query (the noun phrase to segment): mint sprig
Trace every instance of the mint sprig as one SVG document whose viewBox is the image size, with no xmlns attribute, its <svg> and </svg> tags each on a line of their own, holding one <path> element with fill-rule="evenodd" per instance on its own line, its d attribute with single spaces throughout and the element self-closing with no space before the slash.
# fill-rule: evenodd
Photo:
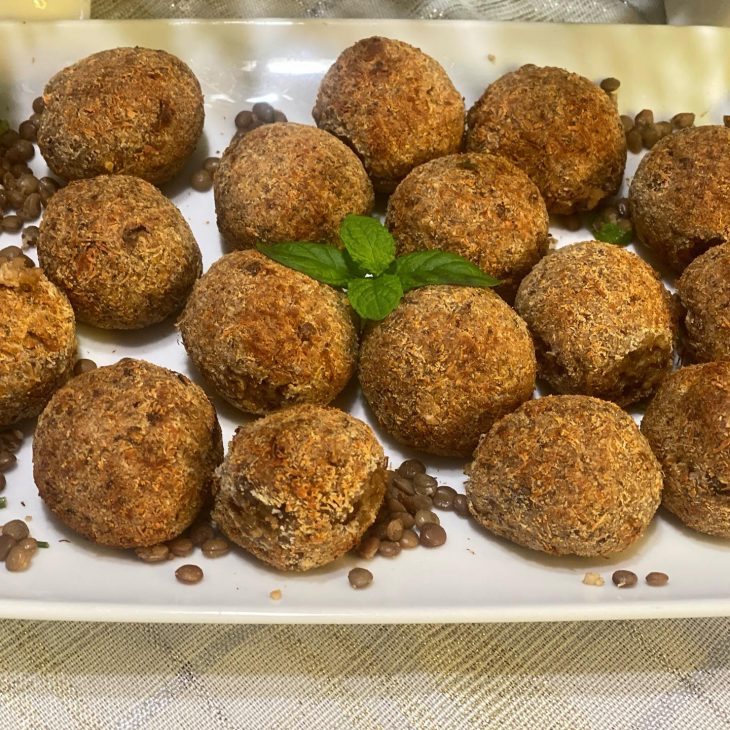
<svg viewBox="0 0 730 730">
<path fill-rule="evenodd" d="M 346 289 L 351 306 L 362 319 L 381 320 L 394 310 L 406 291 L 427 285 L 446 284 L 480 287 L 493 287 L 501 283 L 464 258 L 452 253 L 435 250 L 421 251 L 397 257 L 395 241 L 389 231 L 375 219 L 367 216 L 347 215 L 340 226 L 340 237 L 344 245 L 342 250 L 328 244 L 305 242 L 289 242 L 277 244 L 258 244 L 258 250 L 279 263 L 301 272 L 329 285 Z"/>
<path fill-rule="evenodd" d="M 632 232 L 611 221 L 604 221 L 596 219 L 591 224 L 591 230 L 596 240 L 616 245 L 623 246 L 629 245 L 632 241 Z"/>
</svg>

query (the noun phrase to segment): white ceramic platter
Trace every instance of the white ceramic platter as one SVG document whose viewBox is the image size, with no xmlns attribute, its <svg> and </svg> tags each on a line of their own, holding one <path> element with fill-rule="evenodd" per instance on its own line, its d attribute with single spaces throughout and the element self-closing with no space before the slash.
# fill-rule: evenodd
<svg viewBox="0 0 730 730">
<path fill-rule="evenodd" d="M 185 560 L 146 566 L 126 552 L 98 548 L 73 534 L 52 518 L 39 500 L 31 475 L 30 439 L 19 454 L 19 465 L 8 473 L 7 508 L 0 513 L 0 521 L 30 516 L 32 533 L 52 546 L 40 552 L 29 572 L 13 575 L 0 568 L 0 617 L 134 621 L 245 622 L 416 622 L 550 620 L 730 615 L 730 544 L 688 531 L 661 512 L 638 545 L 614 560 L 555 559 L 512 546 L 451 513 L 440 513 L 449 536 L 447 544 L 438 550 L 416 549 L 391 560 L 380 557 L 368 564 L 376 579 L 366 591 L 351 590 L 346 572 L 359 561 L 349 556 L 306 575 L 281 575 L 237 550 L 218 560 L 206 560 L 197 552 L 194 560 L 205 569 L 205 580 L 195 587 L 178 584 L 173 569 Z M 663 119 L 678 111 L 696 111 L 699 123 L 718 122 L 730 109 L 730 30 L 636 26 L 572 26 L 439 21 L 83 22 L 52 24 L 0 24 L 0 115 L 17 123 L 29 115 L 32 100 L 56 70 L 92 52 L 117 46 L 136 45 L 167 49 L 184 59 L 199 77 L 206 99 L 205 135 L 186 173 L 167 190 L 193 227 L 208 267 L 224 251 L 215 224 L 212 194 L 193 193 L 184 182 L 205 157 L 222 152 L 231 136 L 235 112 L 259 100 L 269 101 L 295 121 L 309 123 L 319 79 L 344 47 L 376 33 L 414 43 L 442 63 L 470 106 L 490 81 L 524 63 L 560 65 L 596 80 L 609 76 L 621 78 L 620 107 L 631 113 L 650 106 Z M 111 333 L 80 328 L 81 354 L 107 365 L 124 356 L 142 357 L 195 377 L 171 322 L 141 333 Z M 669 573 L 671 583 L 662 589 L 644 586 L 618 591 L 609 580 L 616 568 L 628 568 L 641 576 L 654 569 Z M 426 459 L 441 481 L 462 489 L 464 464 L 448 460 Z M 364 420 L 371 420 L 354 384 L 337 403 Z M 226 441 L 244 417 L 217 400 Z M 581 584 L 585 571 L 598 571 L 607 581 L 601 589 Z M 383 432 L 378 433 L 395 464 L 406 455 Z M 553 228 L 561 243 L 590 236 Z M 280 588 L 282 599 L 274 602 L 268 594 Z M 2 234 L 0 247 L 15 241 Z M 38 173 L 45 171 L 41 161 L 34 161 Z M 632 158 L 627 175 L 636 167 Z"/>
</svg>

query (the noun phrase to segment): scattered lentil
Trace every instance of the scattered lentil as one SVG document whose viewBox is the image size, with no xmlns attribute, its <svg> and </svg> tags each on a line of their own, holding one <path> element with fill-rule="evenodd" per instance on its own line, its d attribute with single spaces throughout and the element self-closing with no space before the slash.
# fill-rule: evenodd
<svg viewBox="0 0 730 730">
<path fill-rule="evenodd" d="M 249 131 L 255 127 L 256 120 L 251 110 L 242 110 L 236 116 L 234 122 L 237 129 L 243 132 Z"/>
<path fill-rule="evenodd" d="M 7 570 L 11 572 L 21 572 L 27 570 L 30 566 L 33 555 L 33 552 L 27 550 L 15 544 L 9 551 L 5 559 L 5 565 Z"/>
<path fill-rule="evenodd" d="M 179 582 L 189 585 L 200 583 L 204 576 L 203 570 L 198 566 L 194 564 L 186 564 L 179 567 L 175 572 L 175 576 Z"/>
<path fill-rule="evenodd" d="M 32 554 L 36 554 L 38 547 L 38 543 L 34 538 L 30 537 L 26 537 L 16 542 L 16 547 L 31 553 Z"/>
<path fill-rule="evenodd" d="M 418 546 L 419 542 L 419 537 L 414 531 L 410 529 L 405 529 L 399 541 L 400 547 L 404 549 L 412 549 Z"/>
<path fill-rule="evenodd" d="M 230 550 L 230 545 L 224 538 L 212 538 L 205 541 L 201 546 L 203 554 L 206 558 L 215 558 L 225 556 Z"/>
<path fill-rule="evenodd" d="M 433 524 L 440 525 L 440 518 L 433 512 L 426 509 L 419 509 L 415 515 L 415 524 L 421 531 L 425 524 Z"/>
<path fill-rule="evenodd" d="M 403 534 L 404 528 L 401 520 L 396 518 L 391 520 L 387 525 L 386 530 L 386 536 L 389 541 L 395 542 L 399 541 Z"/>
<path fill-rule="evenodd" d="M 357 549 L 357 554 L 362 558 L 370 560 L 375 557 L 378 552 L 380 544 L 380 540 L 377 536 L 371 535 L 364 538 L 360 543 Z"/>
<path fill-rule="evenodd" d="M 466 517 L 469 515 L 468 502 L 466 495 L 462 494 L 458 494 L 454 497 L 453 508 L 457 515 L 462 517 Z"/>
<path fill-rule="evenodd" d="M 627 146 L 630 152 L 637 154 L 642 150 L 643 145 L 641 131 L 634 126 L 626 135 Z"/>
<path fill-rule="evenodd" d="M 205 159 L 202 166 L 203 169 L 208 172 L 212 175 L 216 172 L 220 164 L 220 157 L 212 156 Z"/>
<path fill-rule="evenodd" d="M 38 96 L 33 100 L 32 104 L 32 108 L 34 112 L 38 114 L 42 113 L 45 107 L 44 100 L 42 96 Z"/>
<path fill-rule="evenodd" d="M 623 126 L 625 133 L 628 133 L 634 126 L 634 121 L 632 117 L 627 115 L 620 115 L 621 122 Z"/>
<path fill-rule="evenodd" d="M 16 544 L 16 540 L 10 535 L 0 535 L 0 562 L 4 561 L 11 548 Z"/>
<path fill-rule="evenodd" d="M 367 569 L 356 567 L 349 571 L 348 576 L 348 580 L 352 588 L 357 589 L 361 589 L 370 585 L 373 580 L 373 574 Z"/>
<path fill-rule="evenodd" d="M 39 236 L 39 226 L 31 225 L 25 227 L 22 232 L 22 243 L 24 248 L 36 247 Z"/>
<path fill-rule="evenodd" d="M 187 557 L 193 552 L 194 546 L 192 540 L 186 537 L 181 536 L 172 540 L 167 543 L 169 549 L 172 554 L 177 557 Z"/>
<path fill-rule="evenodd" d="M 652 110 L 648 109 L 642 109 L 635 117 L 635 125 L 638 127 L 643 127 L 653 125 L 654 121 L 654 115 Z"/>
<path fill-rule="evenodd" d="M 661 587 L 667 584 L 669 580 L 669 576 L 666 573 L 653 571 L 646 575 L 645 579 L 647 584 L 653 587 Z"/>
<path fill-rule="evenodd" d="M 196 547 L 200 547 L 207 541 L 213 538 L 215 533 L 211 525 L 206 523 L 198 523 L 189 529 L 188 536 Z"/>
<path fill-rule="evenodd" d="M 77 360 L 73 368 L 73 375 L 77 376 L 81 374 L 94 370 L 98 367 L 95 362 L 86 358 L 82 358 Z"/>
<path fill-rule="evenodd" d="M 378 553 L 384 557 L 388 557 L 389 558 L 397 556 L 401 551 L 401 547 L 398 542 L 394 542 L 387 540 L 381 540 L 378 550 Z"/>
<path fill-rule="evenodd" d="M 29 536 L 29 529 L 26 523 L 22 520 L 16 519 L 5 524 L 2 529 L 2 535 L 6 535 L 9 536 L 16 541 L 23 540 Z"/>
<path fill-rule="evenodd" d="M 213 178 L 211 172 L 205 169 L 200 169 L 193 173 L 190 179 L 190 184 L 193 189 L 199 192 L 205 192 L 211 189 L 213 185 Z"/>
<path fill-rule="evenodd" d="M 725 127 L 730 127 L 730 115 L 723 115 L 723 123 Z"/>
<path fill-rule="evenodd" d="M 433 498 L 433 506 L 439 509 L 450 510 L 453 508 L 454 500 L 456 496 L 456 491 L 448 486 L 444 485 L 437 488 Z"/>
<path fill-rule="evenodd" d="M 153 546 L 136 548 L 134 552 L 138 558 L 144 562 L 151 563 L 161 562 L 167 560 L 170 554 L 168 546 L 164 544 L 159 544 Z"/>
<path fill-rule="evenodd" d="M 620 86 L 620 81 L 613 77 L 609 77 L 604 79 L 600 83 L 600 87 L 608 93 L 612 93 L 617 91 Z"/>
<path fill-rule="evenodd" d="M 676 129 L 684 129 L 693 126 L 695 121 L 695 113 L 683 112 L 674 115 L 671 119 L 672 126 Z"/>
<path fill-rule="evenodd" d="M 0 453 L 0 472 L 6 471 L 16 464 L 17 460 L 16 456 L 12 453 L 3 449 Z"/>
<path fill-rule="evenodd" d="M 430 522 L 424 524 L 420 530 L 419 542 L 423 547 L 433 548 L 442 546 L 446 541 L 447 536 L 445 529 L 439 524 Z"/>
<path fill-rule="evenodd" d="M 629 588 L 636 585 L 638 579 L 636 574 L 631 571 L 625 570 L 617 570 L 612 575 L 612 582 L 619 588 Z"/>
<path fill-rule="evenodd" d="M 419 459 L 408 459 L 399 466 L 397 470 L 398 474 L 407 479 L 412 479 L 417 474 L 423 474 L 427 471 L 425 466 Z"/>
<path fill-rule="evenodd" d="M 4 490 L 6 486 L 6 478 L 4 474 L 0 473 L 0 492 L 4 491 Z"/>
<path fill-rule="evenodd" d="M 273 106 L 266 102 L 257 102 L 252 107 L 251 111 L 254 117 L 264 124 L 268 124 L 274 122 L 275 116 L 275 110 Z"/>
</svg>

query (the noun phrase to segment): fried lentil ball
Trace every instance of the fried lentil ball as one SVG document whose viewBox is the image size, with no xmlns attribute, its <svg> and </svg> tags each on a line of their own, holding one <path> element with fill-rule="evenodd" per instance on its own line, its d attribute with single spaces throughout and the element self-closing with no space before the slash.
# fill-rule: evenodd
<svg viewBox="0 0 730 730">
<path fill-rule="evenodd" d="M 359 347 L 354 315 L 344 294 L 303 274 L 277 263 L 254 250 L 232 252 L 218 260 L 196 285 L 179 322 L 183 343 L 194 364 L 224 398 L 241 410 L 261 414 L 296 403 L 328 403 L 344 388 L 354 372 Z"/>
<path fill-rule="evenodd" d="M 613 403 L 586 396 L 549 396 L 530 401 L 497 422 L 479 444 L 470 468 L 466 489 L 470 512 L 488 530 L 522 546 L 556 555 L 604 556 L 624 550 L 644 533 L 660 503 L 663 475 L 649 445 L 630 416 Z"/>
<path fill-rule="evenodd" d="M 720 245 L 712 248 L 698 257 L 687 267 L 677 283 L 677 293 L 681 311 L 683 358 L 696 362 L 706 362 L 718 360 L 730 360 L 730 245 Z"/>
<path fill-rule="evenodd" d="M 727 202 L 730 188 L 730 129 L 722 126 L 701 126 L 680 130 L 660 140 L 641 161 L 631 183 L 629 197 L 632 219 L 639 240 L 662 257 L 675 271 L 680 272 L 695 258 L 714 246 L 730 242 L 730 207 Z"/>
<path fill-rule="evenodd" d="M 650 395 L 671 368 L 675 329 L 671 298 L 656 272 L 636 255 L 612 245 L 593 241 L 587 241 L 563 247 L 544 257 L 523 280 L 516 297 L 515 308 L 527 323 L 535 343 L 540 374 L 557 392 L 591 395 L 627 405 Z"/>
<path fill-rule="evenodd" d="M 494 421 L 530 398 L 534 389 L 536 368 L 534 348 L 526 325 L 506 303 L 490 290 L 446 285 L 425 287 L 408 292 L 398 307 L 382 321 L 374 324 L 363 338 L 359 363 L 359 376 L 364 396 L 377 419 L 386 431 L 398 441 L 426 452 L 443 455 L 470 456 L 481 435 L 486 432 Z"/>
<path fill-rule="evenodd" d="M 74 313 L 65 295 L 37 269 L 20 268 L 25 264 L 20 257 L 10 261 L 0 258 L 0 365 L 0 426 L 6 426 L 22 419 L 38 415 L 56 390 L 69 378 L 75 360 L 76 350 L 76 333 Z"/>
<path fill-rule="evenodd" d="M 487 154 L 469 153 L 438 158 L 417 167 L 402 181 L 388 201 L 386 223 L 396 240 L 399 254 L 428 249 L 438 249 L 460 254 L 503 283 L 495 290 L 509 301 L 513 300 L 520 281 L 547 251 L 550 241 L 547 210 L 538 189 L 520 169 L 504 158 Z"/>
<path fill-rule="evenodd" d="M 342 219 L 348 214 L 368 214 L 373 206 L 373 190 L 362 164 L 348 147 L 332 136 L 314 127 L 289 123 L 276 123 L 262 126 L 234 139 L 224 153 L 214 179 L 214 193 L 218 227 L 229 244 L 237 248 L 252 248 L 258 243 L 276 243 L 286 241 L 326 242 L 339 245 L 339 229 Z"/>
<path fill-rule="evenodd" d="M 384 496 L 386 457 L 372 430 L 365 423 L 337 409 L 308 405 L 300 405 L 276 412 L 238 429 L 230 444 L 226 459 L 218 471 L 218 486 L 212 517 L 228 538 L 267 563 L 281 570 L 305 571 L 333 561 L 355 546 L 376 517 Z"/>
<path fill-rule="evenodd" d="M 182 308 L 202 268 L 201 253 L 188 224 L 173 203 L 151 184 L 139 178 L 125 175 L 111 175 L 73 182 L 57 192 L 49 202 L 42 220 L 37 247 L 40 264 L 50 279 L 66 292 L 80 321 L 108 329 L 137 329 L 156 323 Z"/>
<path fill-rule="evenodd" d="M 621 184 L 627 153 L 625 137 L 620 117 L 607 94 L 588 79 L 560 68 L 535 66 L 530 64 L 501 77 L 489 86 L 467 114 L 467 149 L 499 154 L 508 158 L 525 171 L 539 188 L 551 213 L 565 214 L 592 209 L 603 199 L 617 192 Z"/>
<path fill-rule="evenodd" d="M 375 36 L 361 40 L 343 51 L 322 80 L 312 113 L 317 126 L 345 141 L 362 160 L 377 190 L 390 193 L 412 168 L 431 159 L 459 151 L 464 133 L 464 101 L 439 63 L 419 49 L 400 41 Z"/>
<path fill-rule="evenodd" d="M 209 501 L 212 475 L 223 457 L 221 432 L 214 408 L 203 391 L 186 377 L 143 360 L 124 359 L 112 366 L 102 367 L 75 377 L 55 394 L 39 418 L 33 444 L 34 478 L 41 497 L 56 517 L 88 539 L 107 546 L 128 548 L 154 545 L 177 536 L 189 526 L 203 505 Z"/>
<path fill-rule="evenodd" d="M 649 405 L 642 421 L 641 429 L 648 440 L 662 467 L 664 475 L 663 505 L 689 527 L 700 532 L 730 539 L 730 394 L 730 362 L 713 362 L 685 367 L 673 373 L 666 379 Z"/>
<path fill-rule="evenodd" d="M 141 177 L 156 185 L 166 182 L 178 172 L 194 149 L 202 132 L 204 119 L 203 98 L 199 83 L 190 68 L 178 58 L 164 51 L 136 47 L 110 49 L 93 54 L 60 71 L 47 83 L 43 94 L 44 104 L 37 135 L 39 148 L 49 167 L 57 174 L 69 180 L 91 177 L 107 173 L 122 173 Z"/>
</svg>

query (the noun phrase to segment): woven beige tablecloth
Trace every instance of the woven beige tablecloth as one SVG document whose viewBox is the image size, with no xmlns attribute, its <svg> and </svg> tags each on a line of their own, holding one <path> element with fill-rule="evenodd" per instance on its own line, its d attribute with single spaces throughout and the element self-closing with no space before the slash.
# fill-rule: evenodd
<svg viewBox="0 0 730 730">
<path fill-rule="evenodd" d="M 404 729 L 497 728 L 582 729 L 671 728 L 710 730 L 730 728 L 730 619 L 536 624 L 385 626 L 209 626 L 63 623 L 0 621 L 0 730 L 93 728 L 144 729 L 166 728 L 199 730 L 209 728 Z M 91 5 L 94 17 L 313 15 L 507 18 L 627 22 L 664 21 L 663 5 L 657 1 L 559 0 L 456 2 L 373 2 L 217 0 L 207 3 L 194 0 L 132 2 L 97 0 Z"/>
</svg>

